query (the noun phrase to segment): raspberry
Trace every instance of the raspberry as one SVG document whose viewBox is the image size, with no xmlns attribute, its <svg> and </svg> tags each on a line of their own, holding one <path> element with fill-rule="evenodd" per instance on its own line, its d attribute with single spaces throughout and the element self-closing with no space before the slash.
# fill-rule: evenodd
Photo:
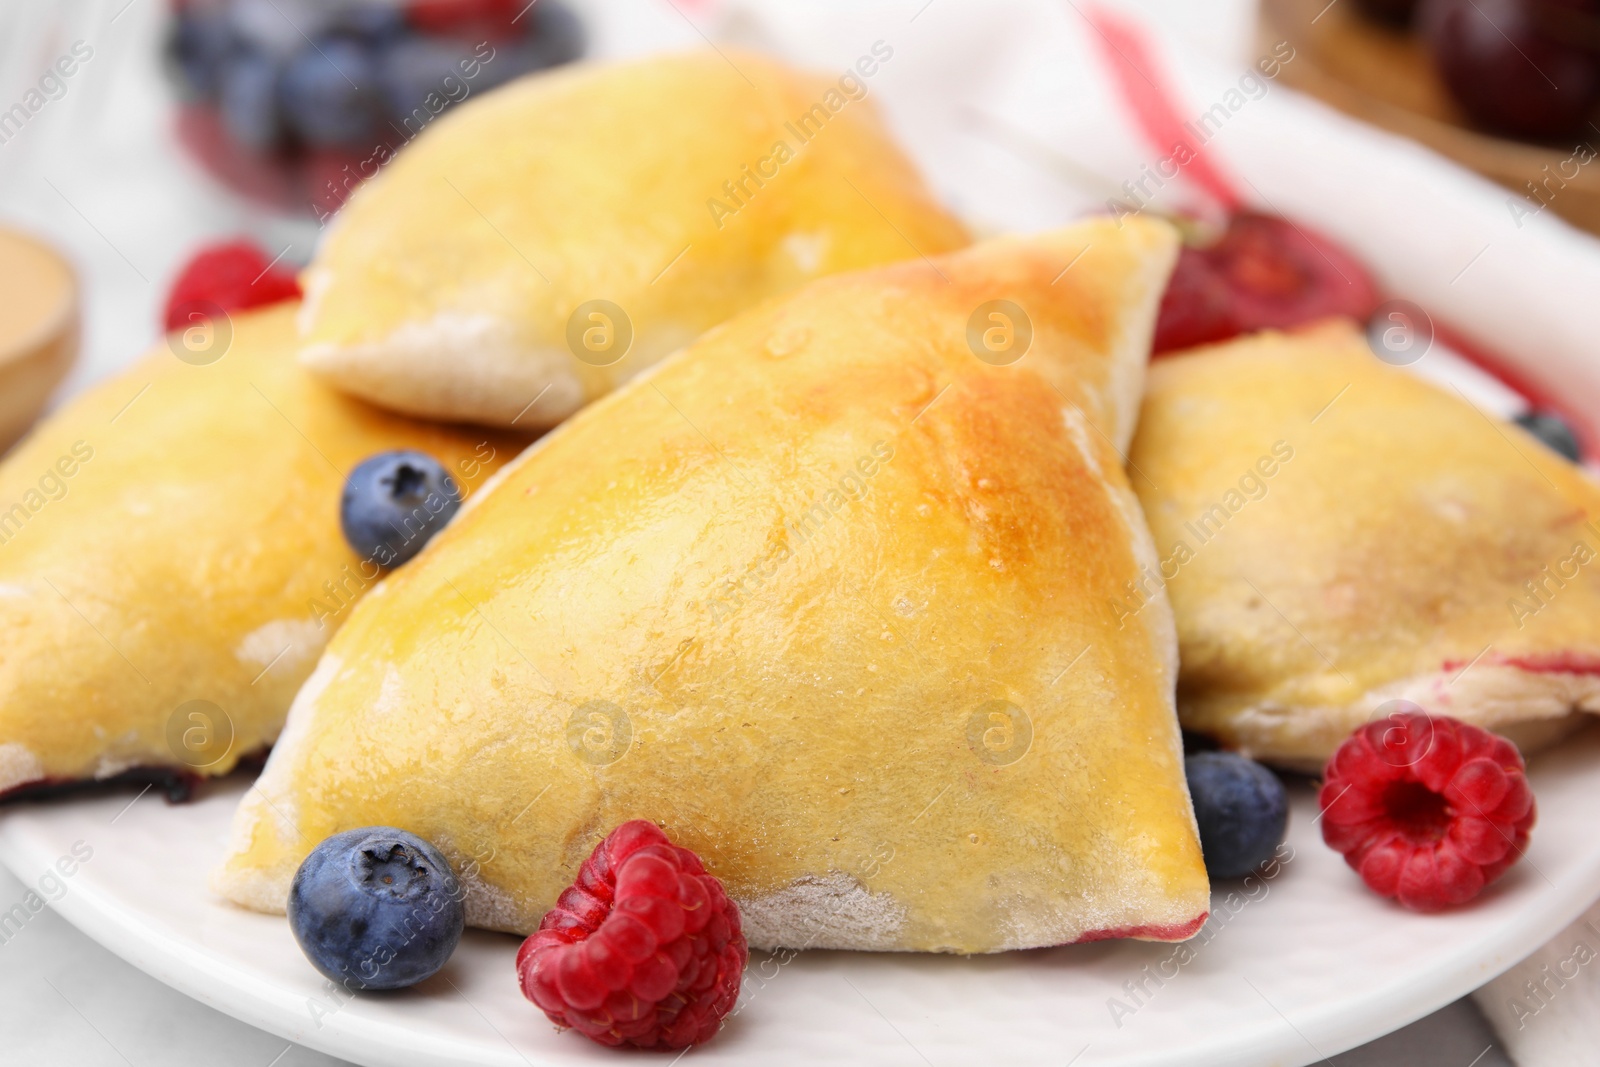
<svg viewBox="0 0 1600 1067">
<path fill-rule="evenodd" d="M 194 315 L 202 312 L 194 305 L 202 303 L 214 304 L 224 311 L 241 310 L 299 297 L 301 290 L 292 271 L 273 266 L 267 256 L 254 244 L 244 239 L 206 246 L 190 259 L 173 284 L 164 313 L 165 328 L 169 331 L 192 326 Z"/>
<path fill-rule="evenodd" d="M 1322 836 L 1328 845 L 1342 854 L 1372 890 L 1418 912 L 1432 912 L 1473 899 L 1521 857 L 1537 814 L 1521 756 L 1511 742 L 1467 723 L 1418 711 L 1398 711 L 1358 729 L 1337 750 L 1326 767 L 1319 799 L 1323 814 Z"/>
<path fill-rule="evenodd" d="M 602 1045 L 678 1049 L 710 1040 L 737 999 L 748 952 L 737 906 L 691 850 L 673 845 L 662 831 L 646 820 L 634 820 L 617 827 L 582 864 L 577 878 L 518 951 L 517 967 L 524 994 L 561 1027 L 572 1027 Z"/>
<path fill-rule="evenodd" d="M 405 6 L 407 22 L 426 34 L 466 34 L 489 31 L 496 39 L 514 35 L 520 28 L 514 24 L 526 5 L 516 0 L 410 0 Z"/>
</svg>

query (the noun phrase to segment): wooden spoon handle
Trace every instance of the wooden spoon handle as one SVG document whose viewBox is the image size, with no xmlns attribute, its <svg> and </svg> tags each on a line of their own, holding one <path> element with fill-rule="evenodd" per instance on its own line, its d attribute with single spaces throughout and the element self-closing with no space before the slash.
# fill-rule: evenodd
<svg viewBox="0 0 1600 1067">
<path fill-rule="evenodd" d="M 37 239 L 0 227 L 0 355 L 0 451 L 8 447 L 30 427 L 78 356 L 80 325 L 80 309 L 77 280 L 71 267 L 60 254 Z"/>
</svg>

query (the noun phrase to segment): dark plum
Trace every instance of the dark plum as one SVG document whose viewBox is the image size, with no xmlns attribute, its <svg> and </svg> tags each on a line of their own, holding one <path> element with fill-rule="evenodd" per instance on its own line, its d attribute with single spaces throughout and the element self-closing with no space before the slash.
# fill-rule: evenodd
<svg viewBox="0 0 1600 1067">
<path fill-rule="evenodd" d="M 1157 354 L 1214 342 L 1261 329 L 1283 329 L 1338 315 L 1364 321 L 1378 304 L 1376 287 L 1360 262 L 1331 239 L 1280 217 L 1245 211 L 1234 214 L 1221 236 L 1210 244 L 1184 248 L 1160 307 L 1153 349 Z"/>
<path fill-rule="evenodd" d="M 1360 12 L 1371 20 L 1395 28 L 1408 28 L 1412 23 L 1417 5 L 1417 0 L 1357 0 L 1355 5 Z"/>
<path fill-rule="evenodd" d="M 1600 100 L 1600 61 L 1591 45 L 1561 35 L 1563 28 L 1593 16 L 1586 3 L 1535 3 L 1528 0 L 1423 0 L 1418 20 L 1431 55 L 1446 86 L 1472 122 L 1489 132 L 1529 140 L 1555 141 L 1592 132 L 1588 125 Z"/>
</svg>

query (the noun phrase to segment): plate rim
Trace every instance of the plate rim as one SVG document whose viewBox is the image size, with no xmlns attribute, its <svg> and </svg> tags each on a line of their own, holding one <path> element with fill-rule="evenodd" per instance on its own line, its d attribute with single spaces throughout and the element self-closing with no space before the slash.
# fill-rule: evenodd
<svg viewBox="0 0 1600 1067">
<path fill-rule="evenodd" d="M 1202 1035 L 1185 1047 L 1184 1063 L 1226 1065 L 1284 1063 L 1304 1067 L 1391 1033 L 1475 991 L 1531 954 L 1588 910 L 1600 885 L 1600 847 L 1567 871 L 1563 884 L 1550 883 L 1537 903 L 1515 909 L 1492 933 L 1457 944 L 1422 973 L 1404 972 L 1385 984 L 1370 986 L 1355 1004 L 1348 997 L 1323 1005 L 1296 1005 L 1294 1022 L 1267 999 L 1286 1024 L 1277 1038 L 1249 1029 Z M 236 962 L 166 935 L 155 923 L 105 885 L 74 882 L 70 891 L 49 905 L 78 930 L 131 965 L 189 997 L 245 1023 L 299 1045 L 367 1067 L 387 1067 L 392 1061 L 393 1024 L 361 1013 L 340 1013 L 336 1025 L 315 1028 L 304 1023 L 304 997 L 240 968 Z M 512 1043 L 500 1054 L 480 1045 L 464 1047 L 447 1035 L 421 1028 L 406 1031 L 406 1048 L 425 1062 L 446 1067 L 527 1065 L 543 1060 Z M 0 861 L 23 882 L 54 863 L 57 854 L 6 812 L 0 812 Z M 1117 1067 L 1173 1067 L 1170 1048 L 1146 1053 L 1123 1053 Z M 45 811 L 78 802 L 77 798 L 59 798 L 36 806 Z M 1586 727 L 1591 747 L 1600 749 L 1599 721 Z M 1600 764 L 1583 771 L 1600 783 Z M 182 816 L 182 804 L 160 809 Z M 771 1051 L 756 1054 L 765 1062 L 773 1062 Z M 878 956 L 913 956 L 917 954 L 874 953 Z M 200 836 L 192 847 L 208 848 Z"/>
</svg>

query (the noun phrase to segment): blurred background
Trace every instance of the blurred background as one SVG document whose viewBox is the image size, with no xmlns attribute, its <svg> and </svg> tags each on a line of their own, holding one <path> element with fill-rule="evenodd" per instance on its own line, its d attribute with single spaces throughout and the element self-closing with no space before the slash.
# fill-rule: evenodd
<svg viewBox="0 0 1600 1067">
<path fill-rule="evenodd" d="M 445 108 L 514 77 L 577 58 L 702 45 L 707 39 L 818 49 L 772 36 L 784 27 L 783 4 L 710 0 L 9 0 L 0 7 L 0 222 L 46 238 L 70 262 L 82 291 L 83 343 L 63 386 L 70 391 L 105 375 L 155 339 L 169 285 L 186 259 L 207 242 L 241 235 L 252 239 L 275 265 L 292 270 L 309 260 L 319 228 L 348 192 Z M 1600 4 L 1584 0 L 1120 0 L 1114 4 L 1218 69 L 1244 69 L 1276 47 L 1293 50 L 1280 81 L 1458 160 L 1519 194 L 1528 210 L 1600 228 L 1600 169 L 1591 165 L 1600 79 Z M 1126 165 L 1055 170 L 1083 189 L 1078 209 L 1101 206 L 1123 175 L 1137 172 L 1132 156 Z M 895 0 L 911 14 L 908 30 L 922 29 L 962 0 Z"/>
</svg>

